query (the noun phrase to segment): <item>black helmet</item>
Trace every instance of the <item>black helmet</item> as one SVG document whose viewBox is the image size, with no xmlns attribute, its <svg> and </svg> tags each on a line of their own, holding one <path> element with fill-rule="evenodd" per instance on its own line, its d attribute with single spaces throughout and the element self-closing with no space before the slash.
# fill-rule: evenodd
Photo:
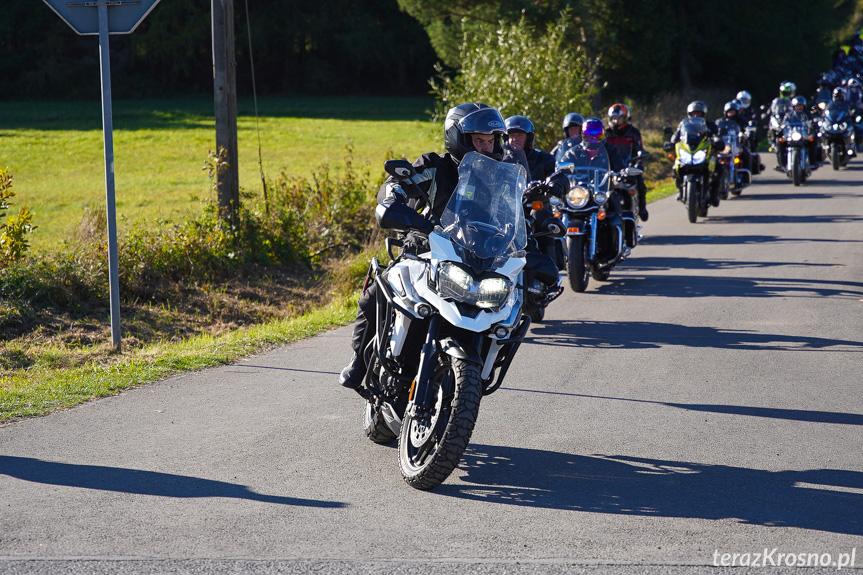
<svg viewBox="0 0 863 575">
<path fill-rule="evenodd" d="M 467 152 L 475 151 L 469 134 L 479 134 L 494 135 L 495 139 L 492 157 L 499 160 L 502 156 L 501 136 L 504 132 L 504 121 L 498 110 L 481 103 L 469 103 L 454 107 L 449 110 L 445 119 L 445 148 L 458 164 Z"/>
<path fill-rule="evenodd" d="M 706 104 L 701 101 L 692 101 L 687 107 L 686 111 L 688 116 L 692 116 L 693 112 L 701 112 L 706 119 L 708 109 Z"/>
<path fill-rule="evenodd" d="M 533 146 L 535 135 L 535 129 L 533 124 L 527 117 L 520 115 L 516 115 L 506 118 L 505 122 L 505 130 L 507 135 L 513 132 L 523 132 L 527 134 L 527 138 L 525 142 L 525 149 L 530 150 Z"/>
<path fill-rule="evenodd" d="M 567 132 L 567 128 L 573 126 L 577 126 L 581 127 L 584 122 L 584 118 L 580 114 L 572 112 L 565 115 L 563 119 L 562 126 L 565 138 L 569 137 Z"/>
<path fill-rule="evenodd" d="M 806 106 L 807 102 L 806 98 L 802 96 L 795 96 L 791 101 L 791 106 L 794 107 L 801 105 Z"/>
<path fill-rule="evenodd" d="M 727 117 L 729 111 L 733 110 L 735 113 L 739 111 L 740 105 L 734 100 L 733 100 L 726 103 L 723 108 L 723 114 Z"/>
<path fill-rule="evenodd" d="M 833 101 L 846 101 L 846 90 L 841 87 L 836 87 L 833 91 L 832 95 L 833 97 Z"/>
</svg>

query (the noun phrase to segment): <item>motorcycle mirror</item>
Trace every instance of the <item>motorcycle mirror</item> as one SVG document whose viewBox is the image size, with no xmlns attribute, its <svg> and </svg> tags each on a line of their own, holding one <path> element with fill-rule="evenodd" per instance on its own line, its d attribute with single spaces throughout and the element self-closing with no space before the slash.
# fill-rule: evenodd
<svg viewBox="0 0 863 575">
<path fill-rule="evenodd" d="M 567 231 L 560 220 L 557 218 L 546 218 L 540 227 L 541 229 L 540 234 L 550 236 L 556 238 L 562 238 L 566 236 Z"/>
<path fill-rule="evenodd" d="M 633 167 L 625 167 L 620 173 L 621 176 L 625 178 L 630 178 L 639 176 L 643 174 L 643 170 Z"/>
<path fill-rule="evenodd" d="M 385 161 L 384 168 L 387 173 L 399 181 L 404 181 L 409 179 L 417 173 L 411 163 L 403 159 L 393 159 Z"/>
<path fill-rule="evenodd" d="M 574 171 L 574 164 L 570 162 L 564 162 L 558 165 L 558 171 L 562 171 L 561 172 L 565 171 L 570 172 L 570 173 Z"/>
</svg>

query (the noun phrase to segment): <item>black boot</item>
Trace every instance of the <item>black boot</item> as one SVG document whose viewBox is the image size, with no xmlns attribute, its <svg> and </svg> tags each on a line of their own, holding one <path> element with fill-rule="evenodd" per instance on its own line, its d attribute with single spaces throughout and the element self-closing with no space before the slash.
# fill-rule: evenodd
<svg viewBox="0 0 863 575">
<path fill-rule="evenodd" d="M 638 215 L 641 220 L 647 222 L 649 215 L 648 211 L 646 207 L 647 202 L 646 199 L 646 188 L 642 190 L 639 186 L 638 195 L 638 199 L 639 211 Z"/>
<path fill-rule="evenodd" d="M 358 353 L 354 353 L 349 363 L 343 369 L 340 374 L 339 383 L 346 388 L 355 389 L 359 388 L 362 384 L 365 376 L 366 367 L 361 357 Z"/>
</svg>

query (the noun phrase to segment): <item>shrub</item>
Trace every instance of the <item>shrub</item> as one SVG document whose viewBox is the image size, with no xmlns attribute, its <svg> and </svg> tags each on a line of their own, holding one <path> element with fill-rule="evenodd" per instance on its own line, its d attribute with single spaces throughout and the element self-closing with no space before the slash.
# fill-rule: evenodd
<svg viewBox="0 0 863 575">
<path fill-rule="evenodd" d="M 549 149 L 562 137 L 561 120 L 569 112 L 584 113 L 592 108 L 592 100 L 596 92 L 596 62 L 590 59 L 582 48 L 571 41 L 567 11 L 558 20 L 542 30 L 533 29 L 523 18 L 515 24 L 502 24 L 497 31 L 470 37 L 466 34 L 460 48 L 461 71 L 455 76 L 446 75 L 439 66 L 437 76 L 430 81 L 438 101 L 436 116 L 441 119 L 449 107 L 468 102 L 482 102 L 499 109 L 505 117 L 518 114 L 527 116 L 535 124 L 537 144 L 544 149 Z"/>
<path fill-rule="evenodd" d="M 19 211 L 17 215 L 7 217 L 5 222 L 0 221 L 0 268 L 21 260 L 25 252 L 29 247 L 27 236 L 37 228 L 31 224 L 33 215 L 25 205 Z M 10 208 L 9 200 L 16 195 L 11 189 L 12 185 L 13 174 L 7 169 L 0 168 L 0 220 Z"/>
</svg>

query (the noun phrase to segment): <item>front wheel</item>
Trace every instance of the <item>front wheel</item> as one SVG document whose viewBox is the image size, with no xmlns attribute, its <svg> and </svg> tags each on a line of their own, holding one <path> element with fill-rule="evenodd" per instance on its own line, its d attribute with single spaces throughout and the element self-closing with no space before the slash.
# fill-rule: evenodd
<svg viewBox="0 0 863 575">
<path fill-rule="evenodd" d="M 404 480 L 414 488 L 426 490 L 436 487 L 446 480 L 458 464 L 468 444 L 477 419 L 482 391 L 481 375 L 478 366 L 457 358 L 445 356 L 432 375 L 432 381 L 434 402 L 428 414 L 419 417 L 406 413 L 400 435 L 398 447 L 400 468 Z"/>
<path fill-rule="evenodd" d="M 571 287 L 576 292 L 584 292 L 589 282 L 589 242 L 585 241 L 585 236 L 576 235 L 568 237 L 568 248 L 569 254 L 567 264 L 567 271 Z"/>
<path fill-rule="evenodd" d="M 838 147 L 833 143 L 830 147 L 830 154 L 831 162 L 833 170 L 839 170 L 840 166 L 840 153 Z"/>
<path fill-rule="evenodd" d="M 794 149 L 792 152 L 792 177 L 794 186 L 800 186 L 802 182 L 802 176 L 801 155 L 799 149 Z"/>
<path fill-rule="evenodd" d="M 685 186 L 685 195 L 688 215 L 689 223 L 697 223 L 700 194 L 695 182 L 690 180 L 684 184 Z"/>
</svg>

